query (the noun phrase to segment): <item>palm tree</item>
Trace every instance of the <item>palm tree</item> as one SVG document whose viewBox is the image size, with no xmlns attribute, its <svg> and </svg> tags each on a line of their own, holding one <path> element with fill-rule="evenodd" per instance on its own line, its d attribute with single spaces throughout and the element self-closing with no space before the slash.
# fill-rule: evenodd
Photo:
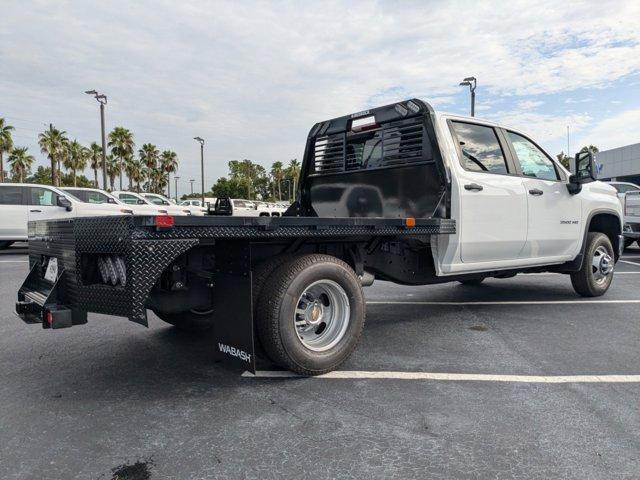
<svg viewBox="0 0 640 480">
<path fill-rule="evenodd" d="M 155 191 L 155 187 L 152 173 L 157 170 L 157 165 L 159 156 L 159 152 L 156 146 L 152 144 L 148 143 L 142 145 L 138 152 L 141 162 L 147 167 L 147 171 L 149 175 L 149 182 L 151 186 L 150 190 Z"/>
<path fill-rule="evenodd" d="M 68 154 L 65 160 L 65 168 L 72 171 L 73 179 L 73 186 L 77 187 L 77 170 L 85 170 L 89 156 L 89 150 L 74 139 L 73 141 L 68 143 Z"/>
<path fill-rule="evenodd" d="M 151 187 L 151 191 L 155 193 L 162 193 L 167 184 L 167 177 L 162 169 L 156 169 L 149 171 L 149 176 Z"/>
<path fill-rule="evenodd" d="M 94 173 L 94 180 L 95 188 L 98 188 L 98 170 L 102 168 L 101 162 L 102 148 L 95 142 L 91 142 L 89 149 L 89 154 L 90 167 Z"/>
<path fill-rule="evenodd" d="M 285 173 L 283 169 L 283 163 L 279 161 L 272 163 L 271 173 L 273 179 L 278 189 L 278 200 L 282 200 L 281 191 L 281 182 L 285 177 Z"/>
<path fill-rule="evenodd" d="M 169 199 L 171 197 L 170 188 L 170 174 L 176 171 L 178 166 L 178 162 L 177 155 L 174 151 L 166 150 L 161 153 L 160 164 L 162 170 L 167 173 L 167 195 Z"/>
<path fill-rule="evenodd" d="M 51 163 L 52 177 L 52 184 L 55 186 L 59 186 L 59 169 L 58 167 L 61 159 L 65 153 L 65 145 L 67 141 L 66 132 L 50 126 L 49 129 L 39 134 L 38 139 L 38 143 L 43 154 L 47 155 Z"/>
<path fill-rule="evenodd" d="M 109 138 L 108 145 L 110 147 L 113 154 L 119 161 L 120 189 L 122 189 L 122 174 L 124 170 L 123 165 L 125 159 L 133 155 L 135 145 L 132 132 L 123 127 L 116 127 L 109 133 L 108 140 Z"/>
<path fill-rule="evenodd" d="M 13 140 L 11 135 L 11 131 L 13 131 L 14 127 L 7 124 L 4 118 L 0 118 L 0 182 L 4 182 L 4 172 L 3 153 L 12 151 L 13 144 Z"/>
<path fill-rule="evenodd" d="M 111 191 L 115 190 L 114 189 L 115 178 L 119 175 L 120 171 L 120 163 L 118 158 L 114 154 L 110 154 L 106 156 L 107 177 L 109 177 Z"/>
<path fill-rule="evenodd" d="M 129 169 L 128 174 L 130 178 L 136 185 L 136 191 L 140 193 L 140 187 L 141 183 L 145 180 L 147 171 L 145 165 L 140 160 L 136 159 L 132 159 L 128 164 Z"/>
<path fill-rule="evenodd" d="M 34 157 L 28 153 L 28 147 L 16 147 L 11 152 L 8 158 L 9 163 L 11 166 L 12 177 L 18 176 L 19 182 L 22 183 L 26 174 L 29 172 L 34 161 Z"/>
<path fill-rule="evenodd" d="M 300 162 L 296 159 L 292 159 L 289 164 L 288 170 L 288 174 L 289 178 L 293 181 L 293 194 L 295 197 L 296 191 L 296 184 L 300 174 Z"/>
</svg>

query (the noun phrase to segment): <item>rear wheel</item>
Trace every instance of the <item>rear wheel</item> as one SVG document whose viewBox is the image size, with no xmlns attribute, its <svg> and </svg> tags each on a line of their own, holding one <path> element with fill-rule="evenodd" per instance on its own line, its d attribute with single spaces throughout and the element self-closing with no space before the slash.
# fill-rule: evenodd
<svg viewBox="0 0 640 480">
<path fill-rule="evenodd" d="M 355 348 L 364 326 L 365 314 L 365 304 L 361 285 L 355 273 L 345 262 L 329 255 L 309 254 L 293 258 L 276 269 L 264 285 L 258 301 L 258 312 L 256 323 L 259 339 L 269 357 L 280 366 L 304 375 L 318 375 L 335 369 L 348 358 Z"/>
<path fill-rule="evenodd" d="M 477 279 L 460 280 L 459 283 L 466 286 L 476 286 L 481 284 L 485 279 L 486 278 L 475 278 Z"/>
<path fill-rule="evenodd" d="M 204 332 L 210 330 L 214 324 L 214 316 L 212 310 L 193 310 L 176 313 L 169 313 L 158 311 L 154 311 L 159 318 L 181 330 L 191 332 Z"/>
<path fill-rule="evenodd" d="M 615 259 L 612 245 L 608 237 L 602 233 L 596 232 L 590 232 L 587 237 L 587 243 L 582 267 L 579 271 L 571 273 L 571 280 L 574 290 L 579 294 L 586 297 L 602 296 L 608 289 L 612 281 L 614 268 Z"/>
</svg>

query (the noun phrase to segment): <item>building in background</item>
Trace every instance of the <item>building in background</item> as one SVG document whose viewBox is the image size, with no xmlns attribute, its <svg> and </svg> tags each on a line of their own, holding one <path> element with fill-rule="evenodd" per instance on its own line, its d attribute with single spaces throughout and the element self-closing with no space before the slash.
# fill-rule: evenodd
<svg viewBox="0 0 640 480">
<path fill-rule="evenodd" d="M 640 184 L 640 143 L 634 144 L 599 152 L 596 157 L 596 161 L 599 167 L 599 173 L 598 178 L 602 180 L 611 180 L 628 182 Z"/>
</svg>

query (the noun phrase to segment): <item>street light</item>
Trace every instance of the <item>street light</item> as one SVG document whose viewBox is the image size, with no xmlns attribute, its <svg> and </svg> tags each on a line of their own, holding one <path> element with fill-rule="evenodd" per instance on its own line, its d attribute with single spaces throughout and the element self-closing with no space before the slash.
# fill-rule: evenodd
<svg viewBox="0 0 640 480">
<path fill-rule="evenodd" d="M 102 155 L 103 189 L 107 191 L 107 180 L 106 157 L 106 145 L 105 126 L 104 107 L 107 103 L 107 98 L 105 94 L 100 94 L 95 90 L 89 90 L 84 93 L 93 96 L 99 102 L 100 106 L 101 129 L 102 151 Z M 98 185 L 95 186 L 98 188 Z"/>
<path fill-rule="evenodd" d="M 463 86 L 469 86 L 471 94 L 471 116 L 474 117 L 475 115 L 475 95 L 476 85 L 477 81 L 475 77 L 467 77 L 458 85 Z"/>
<path fill-rule="evenodd" d="M 200 137 L 194 137 L 194 141 L 195 140 L 200 143 L 201 151 L 201 180 L 202 196 L 202 205 L 204 205 L 205 201 L 204 179 L 204 170 L 203 149 L 205 141 Z"/>
<path fill-rule="evenodd" d="M 178 181 L 180 177 L 174 175 L 175 186 L 175 190 L 174 191 L 175 195 L 176 203 L 178 202 Z"/>
</svg>

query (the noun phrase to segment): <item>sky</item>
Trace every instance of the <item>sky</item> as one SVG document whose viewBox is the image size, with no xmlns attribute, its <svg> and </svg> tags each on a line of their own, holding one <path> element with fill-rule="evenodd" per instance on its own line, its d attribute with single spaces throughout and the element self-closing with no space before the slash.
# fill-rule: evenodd
<svg viewBox="0 0 640 480">
<path fill-rule="evenodd" d="M 100 139 L 98 102 L 82 92 L 93 88 L 109 96 L 106 114 L 107 130 L 120 125 L 132 130 L 137 147 L 148 142 L 178 152 L 180 194 L 189 190 L 188 178 L 200 179 L 199 146 L 192 137 L 205 138 L 205 184 L 207 188 L 226 172 L 228 160 L 248 158 L 263 165 L 302 157 L 307 133 L 315 122 L 414 97 L 429 101 L 436 109 L 461 114 L 469 113 L 469 90 L 458 83 L 467 75 L 478 78 L 476 115 L 526 131 L 552 155 L 567 150 L 567 125 L 571 155 L 584 144 L 594 144 L 602 150 L 640 142 L 640 1 L 563 2 L 553 1 L 466 2 L 390 1 L 257 2 L 253 1 L 110 1 L 106 2 L 3 0 L 0 28 L 0 116 L 15 127 L 14 143 L 28 147 L 39 166 L 48 164 L 37 145 L 37 135 L 51 123 L 86 145 Z"/>
</svg>

